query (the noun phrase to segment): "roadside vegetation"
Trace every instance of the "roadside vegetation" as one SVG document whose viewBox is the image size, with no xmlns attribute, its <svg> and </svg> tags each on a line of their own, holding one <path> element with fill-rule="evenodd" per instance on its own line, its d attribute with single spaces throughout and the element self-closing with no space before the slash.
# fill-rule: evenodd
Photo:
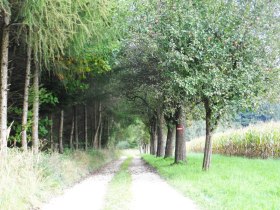
<svg viewBox="0 0 280 210">
<path fill-rule="evenodd" d="M 213 153 L 228 155 L 252 157 L 269 158 L 280 158 L 280 122 L 271 122 L 267 123 L 263 123 L 239 129 L 229 130 L 222 133 L 218 133 L 214 134 L 213 139 Z M 204 148 L 204 136 L 193 140 L 187 144 L 187 150 L 194 152 L 203 152 Z"/>
<path fill-rule="evenodd" d="M 30 152 L 23 153 L 17 150 L 9 150 L 6 158 L 0 160 L 0 209 L 10 210 L 21 209 L 21 210 L 34 208 L 40 206 L 41 203 L 49 199 L 56 194 L 59 194 L 65 188 L 81 180 L 95 170 L 116 157 L 115 153 L 111 151 L 95 151 L 91 150 L 87 152 L 66 150 L 64 154 L 52 153 L 54 154 L 41 153 L 34 155 Z"/>
<path fill-rule="evenodd" d="M 143 155 L 144 160 L 156 168 L 160 175 L 165 178 L 168 182 L 184 194 L 184 195 L 189 197 L 199 204 L 202 209 L 212 210 L 226 209 L 230 210 L 249 209 L 255 210 L 274 209 L 280 209 L 280 203 L 279 199 L 280 193 L 280 184 L 278 180 L 280 169 L 280 160 L 272 160 L 250 159 L 239 157 L 228 157 L 220 155 L 213 155 L 213 164 L 208 173 L 202 172 L 200 165 L 204 154 L 192 154 L 194 153 L 188 155 L 188 159 L 186 164 L 172 165 L 174 161 L 172 158 L 156 158 L 150 155 Z"/>
<path fill-rule="evenodd" d="M 129 200 L 131 199 L 131 195 L 130 188 L 132 180 L 131 175 L 128 170 L 129 167 L 132 160 L 132 157 L 128 157 L 122 164 L 119 171 L 117 172 L 109 184 L 108 190 L 107 192 L 105 210 L 128 210 L 129 208 Z"/>
</svg>

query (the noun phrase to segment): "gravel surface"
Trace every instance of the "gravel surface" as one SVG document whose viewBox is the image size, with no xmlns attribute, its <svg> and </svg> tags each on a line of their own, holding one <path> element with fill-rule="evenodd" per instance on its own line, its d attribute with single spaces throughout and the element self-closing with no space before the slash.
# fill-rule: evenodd
<svg viewBox="0 0 280 210">
<path fill-rule="evenodd" d="M 172 210 L 170 209 L 179 210 L 198 210 L 198 207 L 193 202 L 193 201 L 185 197 L 170 186 L 158 175 L 154 169 L 138 157 L 133 159 L 132 163 L 129 169 L 132 176 L 132 185 L 131 187 L 132 199 L 129 203 L 130 210 Z M 102 210 L 104 207 L 105 198 L 108 184 L 119 169 L 122 162 L 124 161 L 125 157 L 122 157 L 120 160 L 111 162 L 88 178 L 77 184 L 73 187 L 66 190 L 64 194 L 58 197 L 53 199 L 47 204 L 43 206 L 42 210 Z"/>
<path fill-rule="evenodd" d="M 130 171 L 132 175 L 132 193 L 131 210 L 184 210 L 197 210 L 198 208 L 193 201 L 185 197 L 174 189 L 169 185 L 156 173 L 154 169 L 149 166 L 149 165 L 139 158 L 134 158 L 130 168 Z"/>
<path fill-rule="evenodd" d="M 110 181 L 113 177 L 116 172 L 118 171 L 120 166 L 124 159 L 124 158 L 119 159 L 121 160 L 115 161 L 110 163 L 93 174 L 93 175 L 72 187 L 66 190 L 64 194 L 51 200 L 51 201 L 40 209 L 44 210 L 100 210 L 104 207 L 104 203 L 107 186 Z"/>
</svg>

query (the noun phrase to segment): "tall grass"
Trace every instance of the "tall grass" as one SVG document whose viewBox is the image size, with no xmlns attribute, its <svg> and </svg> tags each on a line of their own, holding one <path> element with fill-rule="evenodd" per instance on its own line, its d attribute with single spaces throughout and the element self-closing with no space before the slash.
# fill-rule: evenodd
<svg viewBox="0 0 280 210">
<path fill-rule="evenodd" d="M 280 122 L 270 122 L 268 123 L 263 123 L 255 125 L 250 126 L 242 129 L 232 130 L 226 131 L 228 132 L 214 134 L 213 139 L 213 153 L 229 155 L 243 156 L 250 157 L 273 158 L 280 158 Z M 204 149 L 204 145 L 205 137 L 200 137 L 202 138 L 195 139 L 187 144 L 187 150 L 195 152 L 202 152 Z"/>
<path fill-rule="evenodd" d="M 68 151 L 62 155 L 56 153 L 52 154 L 41 153 L 36 156 L 29 152 L 23 153 L 16 150 L 9 150 L 7 158 L 0 160 L 0 209 L 6 210 L 31 209 L 40 206 L 42 202 L 50 198 L 52 195 L 57 194 L 64 188 L 78 181 L 89 174 L 95 169 L 99 167 L 114 158 L 114 153 L 107 151 L 94 151 L 84 152 L 78 151 L 72 152 Z"/>
</svg>

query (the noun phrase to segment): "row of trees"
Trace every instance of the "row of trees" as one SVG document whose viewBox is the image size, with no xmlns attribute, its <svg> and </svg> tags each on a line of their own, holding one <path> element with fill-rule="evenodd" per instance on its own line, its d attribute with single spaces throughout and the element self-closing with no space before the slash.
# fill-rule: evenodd
<svg viewBox="0 0 280 210">
<path fill-rule="evenodd" d="M 108 64 L 107 54 L 111 46 L 101 44 L 111 39 L 114 34 L 106 33 L 111 30 L 113 2 L 108 2 L 104 0 L 89 1 L 85 0 L 79 1 L 42 0 L 38 1 L 28 0 L 0 0 L 1 64 L 1 96 L 0 129 L 0 150 L 1 156 L 5 156 L 7 149 L 7 145 L 19 145 L 25 152 L 31 146 L 34 153 L 39 153 L 39 139 L 49 138 L 53 148 L 53 125 L 56 125 L 54 117 L 59 115 L 60 122 L 55 128 L 59 133 L 59 152 L 63 151 L 62 141 L 64 128 L 65 108 L 69 113 L 66 117 L 70 116 L 71 132 L 69 146 L 73 148 L 75 138 L 75 148 L 79 147 L 78 137 L 79 131 L 78 119 L 79 107 L 83 107 L 84 119 L 84 129 L 79 130 L 83 130 L 86 150 L 90 142 L 87 132 L 88 107 L 90 104 L 91 127 L 93 131 L 92 137 L 95 147 L 101 146 L 98 141 L 101 137 L 102 126 L 106 125 L 108 130 L 110 120 L 100 114 L 107 109 L 102 103 L 104 91 L 99 91 L 95 86 L 99 80 L 97 75 L 111 70 Z M 39 108 L 41 104 L 41 119 L 39 122 Z M 90 87 L 94 87 L 93 92 Z"/>
<path fill-rule="evenodd" d="M 279 49 L 277 45 L 277 38 L 279 34 L 279 4 L 275 1 L 266 2 L 260 1 L 199 1 L 164 0 L 160 1 L 140 1 L 133 4 L 133 16 L 130 17 L 129 38 L 125 40 L 122 48 L 120 62 L 122 70 L 119 74 L 121 90 L 129 100 L 133 101 L 150 130 L 150 152 L 159 156 L 170 156 L 174 145 L 172 136 L 176 131 L 175 150 L 175 164 L 186 159 L 185 137 L 186 121 L 195 118 L 204 118 L 206 125 L 206 133 L 203 169 L 208 170 L 211 162 L 212 144 L 212 135 L 221 119 L 227 114 L 234 113 L 238 110 L 247 110 L 253 108 L 265 97 L 276 91 L 275 85 L 278 79 L 277 64 L 279 53 Z M 167 126 L 167 135 L 166 146 L 163 138 L 164 126 Z M 203 114 L 199 114 L 204 107 Z"/>
<path fill-rule="evenodd" d="M 35 154 L 41 149 L 44 141 L 39 144 L 39 140 L 48 139 L 48 147 L 55 149 L 56 145 L 62 154 L 64 146 L 80 149 L 107 147 L 108 143 L 114 144 L 113 139 L 120 134 L 120 130 L 139 119 L 145 124 L 150 135 L 150 152 L 158 156 L 172 157 L 175 146 L 175 163 L 186 160 L 185 134 L 186 128 L 193 119 L 205 119 L 206 135 L 203 169 L 208 170 L 211 160 L 211 137 L 219 122 L 224 116 L 242 109 L 252 109 L 265 96 L 273 96 L 277 91 L 273 88 L 278 78 L 277 66 L 279 51 L 278 41 L 279 31 L 279 5 L 276 1 L 264 2 L 260 0 L 254 1 L 238 1 L 194 0 L 190 1 L 174 0 L 109 1 L 103 0 L 88 1 L 54 0 L 0 0 L 1 48 L 1 98 L 0 129 L 1 155 L 6 155 L 7 145 L 19 146 L 26 151 L 30 145 Z M 163 139 L 167 130 L 167 141 Z M 145 138 L 140 141 L 147 145 Z"/>
</svg>

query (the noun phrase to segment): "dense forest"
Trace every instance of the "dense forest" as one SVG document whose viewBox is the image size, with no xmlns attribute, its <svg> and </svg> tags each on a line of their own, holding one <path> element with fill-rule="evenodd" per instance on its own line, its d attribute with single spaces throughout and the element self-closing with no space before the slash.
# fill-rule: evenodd
<svg viewBox="0 0 280 210">
<path fill-rule="evenodd" d="M 77 1 L 65 0 L 0 0 L 1 91 L 0 126 L 1 158 L 5 157 L 8 148 L 17 147 L 23 151 L 32 150 L 34 154 L 43 151 L 63 153 L 65 148 L 76 150 L 83 150 L 113 147 L 120 141 L 124 141 L 129 136 L 133 136 L 136 142 L 145 150 L 159 157 L 171 157 L 175 149 L 175 164 L 186 159 L 185 141 L 192 123 L 202 121 L 206 125 L 202 132 L 206 135 L 203 165 L 203 170 L 208 170 L 211 162 L 212 144 L 212 136 L 221 121 L 228 119 L 234 122 L 240 119 L 258 119 L 256 110 L 277 102 L 279 98 L 279 22 L 279 1 L 222 1 L 210 0 L 206 1 L 158 0 L 125 1 L 119 0 L 81 0 Z M 271 118 L 266 112 L 260 119 L 264 121 Z M 248 122 L 241 120 L 244 127 Z"/>
</svg>

